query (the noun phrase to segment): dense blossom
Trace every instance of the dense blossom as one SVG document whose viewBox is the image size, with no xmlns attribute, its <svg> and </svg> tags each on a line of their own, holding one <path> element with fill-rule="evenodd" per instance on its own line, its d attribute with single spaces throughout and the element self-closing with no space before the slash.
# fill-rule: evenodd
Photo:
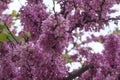
<svg viewBox="0 0 120 80">
<path fill-rule="evenodd" d="M 55 38 L 54 34 L 46 33 L 42 34 L 41 34 L 39 38 L 38 43 L 39 43 L 42 50 L 46 52 L 53 53 L 57 52 L 56 53 L 57 55 L 57 53 L 61 54 L 62 52 L 61 53 L 62 49 L 61 51 L 62 48 L 59 43 L 57 38 Z"/>
<path fill-rule="evenodd" d="M 53 44 L 59 45 L 59 48 L 57 45 L 56 47 L 59 53 L 59 50 L 62 50 L 63 52 L 63 50 L 68 44 L 67 40 L 68 41 L 70 41 L 72 38 L 71 34 L 67 31 L 69 31 L 70 24 L 69 26 L 69 20 L 64 19 L 61 15 L 56 17 L 57 16 L 52 16 L 54 15 L 50 16 L 48 18 L 42 22 L 42 26 L 41 27 L 43 34 L 45 34 L 43 33 L 50 35 L 48 34 L 52 34 L 54 36 L 54 40 L 51 41 L 55 43 Z M 49 39 L 50 43 L 51 43 L 51 42 Z"/>
<path fill-rule="evenodd" d="M 45 20 L 42 22 L 42 27 L 41 28 L 43 32 L 48 32 L 56 34 L 54 35 L 59 37 L 64 36 L 65 32 L 66 34 L 68 30 L 69 32 L 70 23 L 69 25 L 69 20 L 66 19 L 61 16 L 62 15 L 55 16 L 51 15 L 53 16 L 50 16 Z"/>
<path fill-rule="evenodd" d="M 6 14 L 2 15 L 0 17 L 0 22 L 7 23 L 5 24 L 9 27 L 11 27 L 13 19 L 11 16 L 12 15 Z"/>
<path fill-rule="evenodd" d="M 65 63 L 61 57 L 57 55 L 56 54 L 55 52 L 49 53 L 42 50 L 38 42 L 36 45 L 32 43 L 26 43 L 28 44 L 21 43 L 23 44 L 14 46 L 14 48 L 13 50 L 10 46 L 12 45 L 7 45 L 9 47 L 3 49 L 6 45 L 7 44 L 3 44 L 1 47 L 2 50 L 0 51 L 1 53 L 0 52 L 1 55 L 0 60 L 1 58 L 0 63 L 1 67 L 0 70 L 1 68 L 0 75 L 0 79 L 4 79 L 21 80 L 45 80 L 46 78 L 46 77 L 50 79 L 48 80 L 64 80 L 65 76 L 67 76 L 67 68 L 65 67 Z M 8 70 L 9 72 L 9 73 L 7 72 Z"/>
<path fill-rule="evenodd" d="M 32 39 L 35 39 L 33 40 L 38 39 L 39 35 L 37 34 L 41 34 L 41 27 L 42 21 L 46 19 L 48 15 L 48 14 L 45 9 L 46 9 L 44 5 L 41 3 L 39 4 L 35 4 L 32 6 L 29 4 L 21 8 L 20 12 L 21 14 L 21 20 L 22 24 L 24 27 L 24 31 L 27 31 L 31 33 Z"/>
<path fill-rule="evenodd" d="M 12 1 L 10 0 L 1 0 L 0 3 L 0 59 L 0 80 L 74 80 L 120 80 L 120 31 L 116 30 L 115 34 L 111 34 L 103 36 L 102 35 L 97 37 L 92 34 L 90 39 L 89 37 L 84 41 L 82 41 L 82 31 L 99 31 L 106 26 L 108 26 L 110 21 L 115 21 L 115 24 L 117 24 L 117 21 L 120 20 L 120 16 L 112 17 L 108 14 L 114 13 L 116 10 L 111 9 L 115 4 L 119 4 L 120 0 L 64 0 L 53 0 L 53 12 L 46 12 L 47 7 L 43 2 L 43 0 L 28 0 L 25 6 L 20 9 L 20 16 L 18 15 L 21 21 L 22 26 L 24 27 L 18 36 L 14 35 L 16 34 L 10 32 L 9 28 L 11 28 L 12 16 L 1 13 L 6 9 L 7 9 L 7 5 Z M 92 42 L 92 41 L 99 42 L 104 45 L 104 50 L 99 53 L 95 53 L 90 47 L 84 46 L 86 44 Z M 76 61 L 81 63 L 81 68 L 70 73 L 66 65 L 67 63 L 76 62 Z M 54 3 L 60 4 L 60 12 L 55 11 L 56 4 Z M 77 54 L 69 56 L 68 53 L 72 51 Z M 69 42 L 73 46 L 69 51 Z M 5 25 L 2 23 L 6 23 Z"/>
<path fill-rule="evenodd" d="M 6 79 L 12 79 L 14 77 L 13 70 L 12 70 L 12 66 L 9 64 L 9 60 L 7 59 L 9 56 L 6 55 L 8 54 L 9 51 L 9 47 L 7 43 L 4 43 L 0 46 L 0 79 L 3 80 L 5 79 L 6 80 Z M 7 71 L 9 71 L 7 72 Z M 8 73 L 9 72 L 9 73 Z"/>
</svg>

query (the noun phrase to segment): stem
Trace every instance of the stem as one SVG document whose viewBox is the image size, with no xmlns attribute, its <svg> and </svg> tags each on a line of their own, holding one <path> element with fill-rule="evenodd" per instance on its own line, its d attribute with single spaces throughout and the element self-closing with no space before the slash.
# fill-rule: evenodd
<svg viewBox="0 0 120 80">
<path fill-rule="evenodd" d="M 18 42 L 14 36 L 11 32 L 7 25 L 5 24 L 7 23 L 4 23 L 7 29 L 12 37 L 16 42 L 17 44 Z"/>
<path fill-rule="evenodd" d="M 100 9 L 98 14 L 99 16 L 99 20 L 101 20 L 102 16 L 103 7 L 105 4 L 105 0 L 101 0 L 103 1 L 100 3 Z"/>
</svg>

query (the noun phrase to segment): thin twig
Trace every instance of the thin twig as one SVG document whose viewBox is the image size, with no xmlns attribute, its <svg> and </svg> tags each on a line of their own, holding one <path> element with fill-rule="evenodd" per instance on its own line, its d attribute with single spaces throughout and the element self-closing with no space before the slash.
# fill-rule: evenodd
<svg viewBox="0 0 120 80">
<path fill-rule="evenodd" d="M 52 29 L 55 30 L 58 25 L 58 19 L 57 14 L 55 10 L 56 5 L 55 7 L 55 1 L 53 0 L 53 10 L 55 15 L 55 19 L 57 22 L 54 28 Z"/>
<path fill-rule="evenodd" d="M 31 72 L 31 68 L 29 64 L 28 60 L 26 60 L 26 63 L 28 67 L 28 71 L 30 72 L 30 78 L 33 79 L 33 76 Z"/>
</svg>

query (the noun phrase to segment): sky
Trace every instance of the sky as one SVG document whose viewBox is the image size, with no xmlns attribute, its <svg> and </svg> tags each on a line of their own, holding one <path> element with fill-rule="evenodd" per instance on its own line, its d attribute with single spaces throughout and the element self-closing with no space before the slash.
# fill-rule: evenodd
<svg viewBox="0 0 120 80">
<path fill-rule="evenodd" d="M 105 35 L 112 32 L 115 28 L 116 27 L 120 26 L 120 22 L 119 21 L 118 26 L 114 25 L 113 22 L 110 22 L 110 26 L 108 28 L 107 26 L 105 30 L 101 30 L 100 32 L 95 32 L 97 33 L 93 32 L 93 33 L 89 32 L 85 33 L 85 34 L 82 38 L 82 40 L 85 40 L 88 35 L 89 37 L 89 35 L 94 33 L 97 37 L 99 35 L 101 35 L 99 34 Z M 12 13 L 12 10 L 14 10 L 18 12 L 21 6 L 25 5 L 26 4 L 26 0 L 14 0 L 14 2 L 9 5 L 9 10 L 7 10 L 3 13 Z M 100 52 L 104 49 L 102 44 L 98 43 L 93 43 L 95 42 L 88 44 L 85 46 L 89 46 L 93 48 L 95 52 Z M 52 11 L 53 5 L 53 4 L 52 0 L 44 0 L 45 5 L 48 7 L 47 11 Z M 112 8 L 114 9 L 114 8 L 118 10 L 119 11 L 110 15 L 113 17 L 120 14 L 120 6 L 119 8 L 120 5 L 116 5 Z M 79 66 L 81 66 L 77 63 L 73 63 L 72 65 L 68 64 L 69 66 L 73 66 L 71 68 L 71 72 L 74 68 L 75 69 Z M 18 29 L 19 32 L 21 29 L 21 25 L 19 20 L 17 21 L 16 22 L 15 26 L 19 26 Z M 60 11 L 60 6 L 57 4 L 56 3 L 55 11 L 58 12 Z M 71 47 L 72 46 L 68 47 L 71 48 Z M 72 53 L 71 51 L 70 55 Z M 120 30 L 120 27 L 119 28 Z"/>
</svg>

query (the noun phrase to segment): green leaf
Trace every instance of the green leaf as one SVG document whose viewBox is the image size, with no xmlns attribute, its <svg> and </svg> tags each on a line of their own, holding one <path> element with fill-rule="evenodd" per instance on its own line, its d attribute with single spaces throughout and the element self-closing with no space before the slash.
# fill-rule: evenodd
<svg viewBox="0 0 120 80">
<path fill-rule="evenodd" d="M 99 43 L 103 43 L 103 42 L 100 38 L 98 41 Z"/>
<path fill-rule="evenodd" d="M 7 28 L 3 29 L 2 33 L 3 33 L 8 37 L 6 38 L 13 42 L 16 40 L 20 42 L 24 42 L 25 41 L 23 37 L 19 36 L 17 36 L 11 32 L 10 33 Z M 31 34 L 27 33 L 28 36 Z M 12 34 L 12 35 L 11 36 L 11 34 Z"/>
<path fill-rule="evenodd" d="M 25 42 L 25 39 L 23 37 L 19 36 L 15 36 L 16 40 L 20 42 Z"/>
<path fill-rule="evenodd" d="M 10 40 L 10 41 L 14 42 L 15 40 L 19 42 L 24 42 L 25 41 L 23 37 L 19 36 L 17 36 L 14 34 L 10 35 L 12 34 L 7 34 L 7 35 Z M 13 36 L 12 37 L 12 35 L 13 35 Z"/>
<path fill-rule="evenodd" d="M 66 62 L 67 63 L 71 63 L 75 61 L 69 57 L 71 56 L 68 54 L 62 54 L 61 56 Z"/>
<path fill-rule="evenodd" d="M 4 28 L 2 33 L 6 34 L 7 36 L 11 36 L 8 30 L 6 29 L 8 28 Z"/>
<path fill-rule="evenodd" d="M 28 38 L 32 36 L 31 35 L 30 32 L 25 32 L 25 34 Z"/>
<path fill-rule="evenodd" d="M 5 23 L 0 22 L 0 30 L 2 30 L 2 33 L 0 35 L 0 42 L 12 41 L 12 42 L 16 41 L 23 42 L 25 41 L 23 37 L 19 36 L 17 36 L 11 32 L 9 32 L 9 31 L 4 24 Z M 29 31 L 28 33 L 27 31 L 26 34 L 29 38 L 30 34 Z"/>
<path fill-rule="evenodd" d="M 13 10 L 11 15 L 12 17 L 16 17 L 18 15 L 16 11 L 14 10 Z"/>
<path fill-rule="evenodd" d="M 6 27 L 3 22 L 0 22 L 0 30 L 3 30 L 5 27 L 6 29 Z"/>
<path fill-rule="evenodd" d="M 8 41 L 7 35 L 3 33 L 1 33 L 0 36 L 0 40 L 1 42 L 5 42 Z"/>
<path fill-rule="evenodd" d="M 64 58 L 68 58 L 71 57 L 67 54 L 62 54 L 61 57 Z"/>
<path fill-rule="evenodd" d="M 71 59 L 67 59 L 66 63 L 67 61 L 67 63 L 71 63 L 75 61 Z"/>
<path fill-rule="evenodd" d="M 120 32 L 120 30 L 115 30 L 117 31 L 113 31 L 113 34 L 119 34 Z"/>
</svg>

